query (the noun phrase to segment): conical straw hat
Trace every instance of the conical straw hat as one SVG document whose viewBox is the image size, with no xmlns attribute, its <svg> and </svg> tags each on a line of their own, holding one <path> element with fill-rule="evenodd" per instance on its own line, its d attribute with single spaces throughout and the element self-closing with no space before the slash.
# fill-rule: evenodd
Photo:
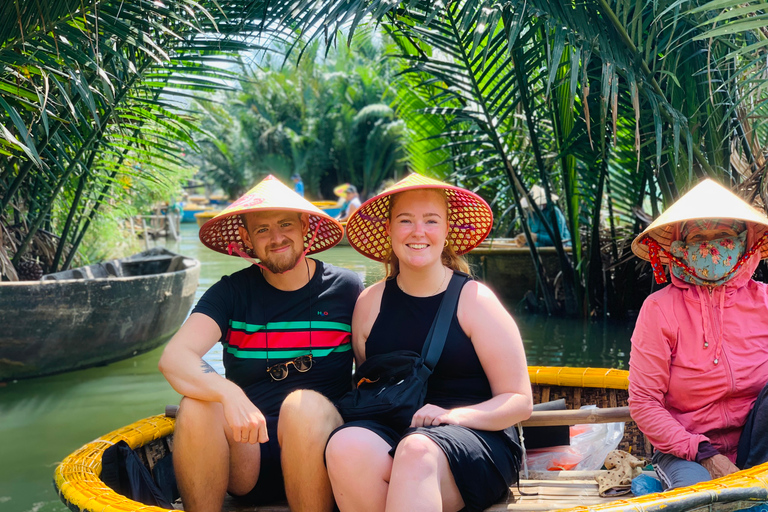
<svg viewBox="0 0 768 512">
<path fill-rule="evenodd" d="M 447 239 L 457 254 L 463 254 L 476 247 L 489 233 L 493 224 L 492 210 L 482 198 L 467 190 L 414 173 L 410 175 L 364 203 L 352 216 L 346 225 L 347 237 L 352 247 L 365 256 L 373 260 L 382 261 L 387 257 L 391 244 L 386 232 L 386 224 L 389 215 L 390 197 L 394 194 L 408 190 L 425 189 L 441 189 L 445 191 L 450 206 L 448 219 L 449 231 Z"/>
<path fill-rule="evenodd" d="M 308 254 L 317 253 L 330 248 L 337 244 L 343 238 L 343 229 L 341 224 L 279 181 L 275 176 L 270 175 L 201 227 L 199 234 L 200 239 L 205 246 L 220 253 L 231 254 L 227 247 L 233 242 L 239 245 L 241 250 L 253 258 L 258 258 L 251 249 L 245 246 L 240 237 L 238 227 L 243 226 L 241 214 L 264 211 L 290 211 L 309 214 L 309 229 L 304 238 L 304 248 L 309 247 Z"/>
<path fill-rule="evenodd" d="M 345 197 L 347 192 L 352 186 L 350 183 L 345 183 L 335 186 L 333 190 L 333 191 L 336 196 L 344 198 Z"/>
<path fill-rule="evenodd" d="M 530 194 L 533 200 L 537 206 L 541 207 L 545 206 L 547 202 L 545 190 L 541 187 L 537 185 L 533 185 L 530 190 Z M 527 198 L 523 197 L 520 204 L 524 208 L 528 208 L 528 203 Z M 559 196 L 551 192 L 550 197 L 553 202 L 558 200 Z"/>
<path fill-rule="evenodd" d="M 631 247 L 633 252 L 640 258 L 650 261 L 648 246 L 639 242 L 648 236 L 656 240 L 662 248 L 668 252 L 676 234 L 678 225 L 685 221 L 697 219 L 731 219 L 745 221 L 749 227 L 756 227 L 760 234 L 768 229 L 768 217 L 722 186 L 710 179 L 706 179 L 697 185 L 673 204 L 639 235 L 634 240 Z M 761 247 L 761 259 L 768 257 L 768 242 Z M 668 264 L 668 258 L 661 251 L 659 255 L 662 264 Z"/>
</svg>

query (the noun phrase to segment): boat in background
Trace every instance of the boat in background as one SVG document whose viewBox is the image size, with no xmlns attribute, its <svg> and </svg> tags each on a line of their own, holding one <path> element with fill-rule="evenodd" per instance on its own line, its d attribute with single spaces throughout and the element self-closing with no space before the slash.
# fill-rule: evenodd
<svg viewBox="0 0 768 512">
<path fill-rule="evenodd" d="M 310 201 L 313 205 L 322 210 L 328 215 L 333 218 L 335 218 L 340 215 L 341 208 L 338 202 L 334 201 L 326 200 L 320 200 L 316 201 Z"/>
<path fill-rule="evenodd" d="M 202 211 L 194 214 L 194 218 L 199 228 L 201 228 L 206 222 L 214 217 L 219 214 L 222 210 L 217 209 L 215 210 L 211 209 L 211 210 Z"/>
<path fill-rule="evenodd" d="M 595 477 L 606 471 L 545 471 L 529 472 L 528 478 L 521 478 L 520 487 L 512 486 L 507 500 L 486 509 L 491 512 L 561 510 L 607 512 L 706 511 L 731 511 L 768 501 L 768 463 L 718 479 L 671 491 L 635 497 L 628 495 L 608 497 L 600 497 Z M 528 368 L 535 404 L 564 398 L 569 410 L 536 410 L 530 419 L 523 423 L 523 428 L 535 426 L 590 424 L 625 421 L 624 435 L 618 447 L 640 458 L 650 459 L 651 445 L 630 418 L 627 405 L 628 372 L 623 370 L 592 368 L 532 367 Z M 102 453 L 109 447 L 120 441 L 125 441 L 151 473 L 172 452 L 172 439 L 175 423 L 174 406 L 168 408 L 171 413 L 144 419 L 105 435 L 83 446 L 65 458 L 55 470 L 54 484 L 63 502 L 73 511 L 92 512 L 106 510 L 164 510 L 158 507 L 150 508 L 116 493 L 99 479 Z M 261 507 L 242 507 L 228 497 L 223 511 L 288 512 L 287 504 Z M 599 409 L 578 409 L 583 404 L 595 404 Z M 166 496 L 171 503 L 176 496 Z"/>
<path fill-rule="evenodd" d="M 215 209 L 212 206 L 199 204 L 197 203 L 187 202 L 182 204 L 182 210 L 181 223 L 191 223 L 196 221 L 195 216 L 196 214 L 200 213 L 213 211 Z"/>
<path fill-rule="evenodd" d="M 347 235 L 346 227 L 348 222 L 344 221 L 346 222 L 341 222 L 343 228 L 343 232 L 344 232 L 343 236 L 337 245 L 337 246 L 344 247 L 350 247 L 350 244 Z"/>
<path fill-rule="evenodd" d="M 52 374 L 106 364 L 142 353 L 162 345 L 173 335 L 188 315 L 194 300 L 201 266 L 198 260 L 173 253 L 162 248 L 154 248 L 130 257 L 46 275 L 37 281 L 0 282 L 0 382 Z"/>
<path fill-rule="evenodd" d="M 189 204 L 204 205 L 208 205 L 210 202 L 208 198 L 204 195 L 189 195 L 187 198 L 186 202 Z"/>
<path fill-rule="evenodd" d="M 508 238 L 485 239 L 474 249 L 465 255 L 474 275 L 491 288 L 498 297 L 506 304 L 515 304 L 521 301 L 529 290 L 536 292 L 538 277 L 533 262 L 530 250 L 527 246 L 520 247 Z M 560 264 L 555 247 L 536 247 L 549 279 L 555 279 L 561 270 Z M 570 254 L 570 247 L 565 250 Z"/>
<path fill-rule="evenodd" d="M 230 202 L 227 197 L 222 194 L 212 194 L 209 199 L 209 204 L 217 206 L 227 206 Z"/>
</svg>

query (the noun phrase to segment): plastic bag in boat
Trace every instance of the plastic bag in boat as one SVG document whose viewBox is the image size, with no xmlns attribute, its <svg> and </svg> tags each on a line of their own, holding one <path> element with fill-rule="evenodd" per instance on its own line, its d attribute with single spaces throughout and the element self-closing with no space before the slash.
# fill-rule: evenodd
<svg viewBox="0 0 768 512">
<path fill-rule="evenodd" d="M 570 427 L 570 445 L 556 446 L 547 448 L 528 450 L 526 454 L 528 470 L 536 471 L 585 470 L 600 470 L 607 455 L 613 450 L 617 449 L 624 433 L 624 422 L 618 422 L 614 423 L 574 425 Z M 585 406 L 581 408 L 593 408 L 596 406 Z"/>
</svg>

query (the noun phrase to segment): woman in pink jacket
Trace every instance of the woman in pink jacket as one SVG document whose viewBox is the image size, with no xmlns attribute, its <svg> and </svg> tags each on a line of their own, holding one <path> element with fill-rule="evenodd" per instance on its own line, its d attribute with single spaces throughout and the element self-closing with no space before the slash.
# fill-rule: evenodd
<svg viewBox="0 0 768 512">
<path fill-rule="evenodd" d="M 768 443 L 761 433 L 768 424 L 768 286 L 751 278 L 761 258 L 768 257 L 768 218 L 713 181 L 707 179 L 682 197 L 635 239 L 631 247 L 637 256 L 650 261 L 658 284 L 667 281 L 663 264 L 669 264 L 671 284 L 648 297 L 642 306 L 632 338 L 630 365 L 629 405 L 632 417 L 654 446 L 653 464 L 665 488 L 676 488 L 723 476 L 766 461 Z"/>
</svg>

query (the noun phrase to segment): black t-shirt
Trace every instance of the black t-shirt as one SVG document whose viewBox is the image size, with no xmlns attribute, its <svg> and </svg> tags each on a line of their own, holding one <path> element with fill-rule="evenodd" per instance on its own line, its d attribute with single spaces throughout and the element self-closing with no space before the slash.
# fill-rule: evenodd
<svg viewBox="0 0 768 512">
<path fill-rule="evenodd" d="M 259 267 L 254 265 L 222 279 L 208 289 L 192 311 L 204 314 L 216 321 L 222 331 L 223 361 L 227 378 L 241 387 L 264 415 L 277 415 L 282 402 L 289 393 L 297 389 L 314 389 L 334 401 L 350 388 L 353 354 L 351 344 L 351 320 L 356 299 L 364 287 L 356 273 L 315 260 L 317 264 L 315 274 L 307 285 L 295 291 L 284 291 L 276 289 L 265 280 Z M 307 354 L 313 355 L 313 367 L 307 372 L 298 372 L 293 365 L 288 365 L 288 377 L 281 381 L 273 381 L 266 371 L 266 367 Z"/>
</svg>

